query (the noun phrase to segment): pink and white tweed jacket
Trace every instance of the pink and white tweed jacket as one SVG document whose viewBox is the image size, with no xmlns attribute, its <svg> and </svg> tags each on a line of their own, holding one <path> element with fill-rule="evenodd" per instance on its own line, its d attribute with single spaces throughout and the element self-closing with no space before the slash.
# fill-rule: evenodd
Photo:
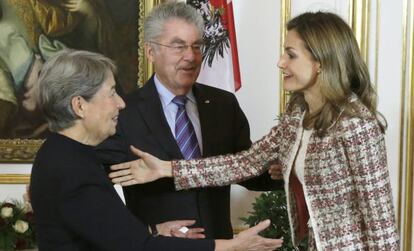
<svg viewBox="0 0 414 251">
<path fill-rule="evenodd" d="M 348 117 L 341 115 L 338 119 L 329 129 L 326 135 L 322 137 L 312 134 L 306 151 L 304 177 L 304 192 L 310 216 L 310 225 L 313 232 L 315 246 L 309 250 L 399 250 L 399 238 L 396 228 L 387 163 L 384 137 L 376 119 L 361 102 L 354 98 L 353 102 L 356 106 L 358 117 Z M 205 186 L 221 186 L 241 181 L 260 174 L 267 170 L 269 163 L 277 159 L 282 164 L 284 171 L 285 190 L 287 195 L 291 228 L 294 228 L 295 217 L 292 208 L 294 198 L 289 191 L 289 177 L 299 145 L 303 131 L 302 126 L 303 111 L 298 107 L 292 107 L 291 111 L 282 116 L 278 125 L 271 129 L 270 133 L 253 144 L 251 148 L 235 155 L 226 155 L 197 160 L 173 162 L 173 173 L 177 190 Z"/>
</svg>

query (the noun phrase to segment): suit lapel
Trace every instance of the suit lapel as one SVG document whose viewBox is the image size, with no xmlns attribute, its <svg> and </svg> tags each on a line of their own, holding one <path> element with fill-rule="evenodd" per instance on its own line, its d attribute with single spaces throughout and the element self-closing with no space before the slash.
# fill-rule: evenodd
<svg viewBox="0 0 414 251">
<path fill-rule="evenodd" d="M 140 102 L 138 102 L 138 109 L 142 116 L 149 129 L 152 133 L 154 137 L 159 143 L 161 148 L 173 159 L 181 159 L 182 155 L 180 150 L 172 134 L 169 126 L 167 122 L 163 111 L 161 102 L 152 77 L 142 88 L 140 95 Z"/>
<path fill-rule="evenodd" d="M 215 134 L 215 119 L 216 106 L 214 98 L 208 94 L 202 86 L 196 83 L 193 88 L 193 92 L 196 99 L 199 116 L 200 123 L 203 142 L 203 157 L 210 156 L 211 152 L 210 149 L 211 145 L 208 138 Z"/>
</svg>

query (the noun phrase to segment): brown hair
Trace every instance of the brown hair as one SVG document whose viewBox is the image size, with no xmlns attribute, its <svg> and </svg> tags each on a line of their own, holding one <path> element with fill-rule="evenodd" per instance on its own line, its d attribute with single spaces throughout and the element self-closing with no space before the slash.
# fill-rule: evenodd
<svg viewBox="0 0 414 251">
<path fill-rule="evenodd" d="M 318 77 L 320 82 L 321 94 L 325 103 L 318 113 L 305 115 L 304 126 L 308 127 L 312 126 L 321 137 L 341 113 L 351 116 L 359 116 L 349 101 L 350 96 L 355 93 L 363 104 L 375 115 L 377 115 L 377 95 L 370 81 L 368 69 L 361 56 L 357 42 L 352 31 L 346 22 L 338 16 L 332 13 L 322 12 L 318 12 L 312 13 L 308 12 L 300 15 L 289 21 L 287 25 L 287 30 L 295 30 L 304 42 L 305 46 L 310 52 L 316 61 L 321 64 L 321 72 Z M 299 104 L 306 109 L 308 109 L 302 93 L 293 93 L 290 102 Z M 379 121 L 382 130 L 385 131 L 385 125 Z"/>
</svg>

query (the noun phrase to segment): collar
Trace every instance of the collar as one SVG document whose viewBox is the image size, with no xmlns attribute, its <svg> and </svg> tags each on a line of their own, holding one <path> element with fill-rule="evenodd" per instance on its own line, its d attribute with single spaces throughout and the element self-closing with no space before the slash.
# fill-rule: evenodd
<svg viewBox="0 0 414 251">
<path fill-rule="evenodd" d="M 155 86 L 164 107 L 168 105 L 172 102 L 172 100 L 176 95 L 166 88 L 165 85 L 161 83 L 156 74 L 154 76 L 154 80 Z M 195 104 L 196 102 L 196 100 L 193 92 L 192 89 L 186 95 L 189 101 Z"/>
</svg>

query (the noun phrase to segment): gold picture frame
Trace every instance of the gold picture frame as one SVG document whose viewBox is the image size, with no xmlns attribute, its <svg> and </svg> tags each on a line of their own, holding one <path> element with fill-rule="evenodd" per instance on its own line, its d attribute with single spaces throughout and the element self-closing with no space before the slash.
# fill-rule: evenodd
<svg viewBox="0 0 414 251">
<path fill-rule="evenodd" d="M 135 47 L 131 49 L 137 53 L 132 57 L 137 60 L 135 69 L 135 64 L 131 64 L 131 58 L 119 60 L 121 64 L 128 65 L 128 74 L 133 74 L 133 80 L 130 86 L 135 85 L 135 87 L 124 88 L 124 94 L 139 86 L 142 86 L 152 73 L 152 65 L 148 63 L 144 55 L 143 28 L 144 16 L 150 11 L 152 7 L 163 1 L 161 0 L 147 0 L 131 1 L 129 7 L 122 6 L 119 10 L 129 11 L 133 11 L 138 20 L 133 24 L 132 31 L 137 35 L 133 37 L 134 41 L 130 41 L 129 45 L 134 44 L 137 46 L 126 46 L 127 44 L 122 45 L 122 53 L 126 54 L 133 55 L 127 48 Z M 36 153 L 44 140 L 44 137 L 35 138 L 15 137 L 2 136 L 0 120 L 0 163 L 32 163 Z M 26 6 L 18 6 L 18 10 L 31 7 L 27 4 L 32 1 L 27 1 L 5 0 L 0 7 L 0 13 L 4 13 L 10 6 L 22 4 Z M 127 27 L 131 27 L 130 22 L 126 25 L 122 24 L 117 24 L 114 20 L 113 24 L 117 32 L 124 31 L 124 34 L 131 36 L 131 29 L 128 33 Z M 125 19 L 124 13 L 115 13 L 113 6 L 107 6 L 106 9 L 111 12 L 112 16 L 116 16 L 120 19 Z M 104 4 L 110 4 L 120 6 L 117 1 L 101 0 L 99 1 Z M 0 27 L 2 18 L 8 15 L 0 15 Z M 24 13 L 29 13 L 29 11 L 19 13 L 24 16 Z M 123 67 L 118 62 L 118 69 Z M 54 0 L 47 0 L 52 4 Z M 119 75 L 123 76 L 122 69 Z M 3 90 L 0 83 L 0 92 Z M 9 3 L 8 8 L 4 2 Z M 0 75 L 0 82 L 3 81 Z M 95 43 L 100 43 L 101 39 Z M 117 81 L 123 83 L 126 81 Z M 134 4 L 134 8 L 130 7 Z M 28 18 L 24 17 L 25 21 Z M 0 111 L 1 116 L 3 111 Z M 123 51 L 128 50 L 128 52 Z"/>
<path fill-rule="evenodd" d="M 4 174 L 0 175 L 0 184 L 7 184 L 11 185 L 22 184 L 29 184 L 30 182 L 30 175 L 24 174 Z"/>
</svg>

